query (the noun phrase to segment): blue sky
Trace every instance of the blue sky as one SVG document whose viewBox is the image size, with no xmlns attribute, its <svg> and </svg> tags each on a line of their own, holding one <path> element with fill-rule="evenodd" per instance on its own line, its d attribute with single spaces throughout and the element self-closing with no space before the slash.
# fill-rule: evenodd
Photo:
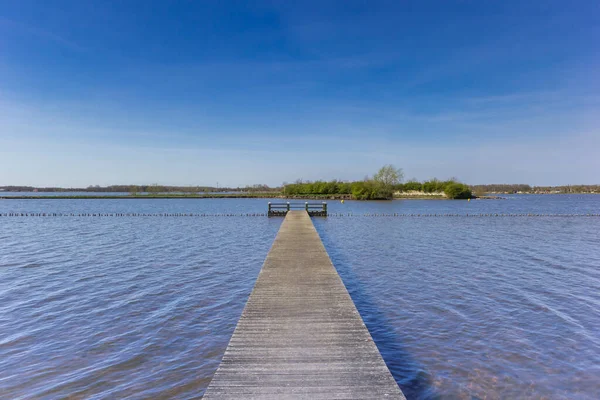
<svg viewBox="0 0 600 400">
<path fill-rule="evenodd" d="M 0 185 L 74 186 L 143 183 L 234 186 L 258 183 L 276 185 L 297 179 L 361 179 L 388 162 L 404 169 L 407 178 L 456 177 L 467 183 L 526 183 L 543 185 L 600 182 L 600 3 L 596 1 L 286 1 L 56 1 L 0 0 Z"/>
</svg>

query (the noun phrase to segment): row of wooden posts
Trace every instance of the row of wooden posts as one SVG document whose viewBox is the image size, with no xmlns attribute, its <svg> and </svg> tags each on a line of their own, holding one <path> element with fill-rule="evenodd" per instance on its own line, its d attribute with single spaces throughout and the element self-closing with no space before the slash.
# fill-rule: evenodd
<svg viewBox="0 0 600 400">
<path fill-rule="evenodd" d="M 254 217 L 277 216 L 285 216 L 288 210 L 285 207 L 282 211 L 273 209 L 268 213 L 164 213 L 44 213 L 18 212 L 0 213 L 0 218 L 15 217 Z M 578 214 L 549 214 L 527 213 L 512 214 L 492 213 L 470 213 L 462 214 L 458 213 L 444 214 L 431 214 L 377 213 L 331 213 L 325 214 L 327 211 L 319 210 L 309 210 L 311 215 L 334 217 L 397 217 L 401 218 L 422 217 L 462 217 L 466 218 L 487 217 L 497 217 L 501 218 L 516 217 L 548 217 L 557 218 L 590 217 L 599 218 L 600 214 L 596 213 Z"/>
</svg>

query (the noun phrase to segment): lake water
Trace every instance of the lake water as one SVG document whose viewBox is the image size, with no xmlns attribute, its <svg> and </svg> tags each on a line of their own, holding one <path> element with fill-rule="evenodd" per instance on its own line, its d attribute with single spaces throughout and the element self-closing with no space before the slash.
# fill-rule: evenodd
<svg viewBox="0 0 600 400">
<path fill-rule="evenodd" d="M 409 399 L 458 398 L 518 398 L 597 399 L 600 392 L 600 217 L 371 217 L 364 214 L 461 214 L 496 213 L 577 214 L 600 213 L 600 195 L 523 195 L 501 200 L 470 201 L 410 200 L 387 202 L 329 202 L 329 212 L 354 216 L 314 218 L 316 228 L 391 371 Z M 144 398 L 200 398 L 217 367 L 282 219 L 261 217 L 68 217 L 0 217 L 0 398 Z M 267 199 L 244 199 L 42 200 L 0 200 L 0 213 L 177 213 L 216 214 L 265 213 Z"/>
</svg>

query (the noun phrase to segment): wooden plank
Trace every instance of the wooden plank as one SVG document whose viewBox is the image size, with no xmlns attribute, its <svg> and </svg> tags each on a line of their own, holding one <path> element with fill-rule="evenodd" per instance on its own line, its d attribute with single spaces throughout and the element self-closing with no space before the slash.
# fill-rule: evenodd
<svg viewBox="0 0 600 400">
<path fill-rule="evenodd" d="M 405 399 L 389 371 L 328 255 L 306 211 L 290 211 L 283 222 L 261 271 L 219 367 L 205 394 L 204 399 L 242 399 L 251 398 L 270 399 L 293 398 L 320 399 L 357 399 L 374 398 Z"/>
</svg>

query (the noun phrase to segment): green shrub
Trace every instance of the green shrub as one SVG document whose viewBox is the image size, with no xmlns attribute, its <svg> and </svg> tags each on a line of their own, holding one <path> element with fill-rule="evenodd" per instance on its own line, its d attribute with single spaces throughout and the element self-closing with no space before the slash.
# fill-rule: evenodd
<svg viewBox="0 0 600 400">
<path fill-rule="evenodd" d="M 385 200 L 393 198 L 393 188 L 385 186 L 380 183 L 373 180 L 366 180 L 364 181 L 359 181 L 351 183 L 351 193 L 353 198 L 359 200 Z"/>
<path fill-rule="evenodd" d="M 352 190 L 351 189 L 351 183 L 345 182 L 339 182 L 338 185 L 338 190 L 340 194 L 351 194 Z"/>
<path fill-rule="evenodd" d="M 451 182 L 447 184 L 444 189 L 444 192 L 448 198 L 453 199 L 467 199 L 473 197 L 470 189 L 467 185 L 456 182 Z"/>
<path fill-rule="evenodd" d="M 359 181 L 351 183 L 351 193 L 353 198 L 359 200 L 367 200 L 372 198 L 373 194 L 372 188 L 370 186 L 367 181 Z"/>
<path fill-rule="evenodd" d="M 423 190 L 423 186 L 420 182 L 416 181 L 410 181 L 403 184 L 403 191 L 421 191 Z"/>
</svg>

